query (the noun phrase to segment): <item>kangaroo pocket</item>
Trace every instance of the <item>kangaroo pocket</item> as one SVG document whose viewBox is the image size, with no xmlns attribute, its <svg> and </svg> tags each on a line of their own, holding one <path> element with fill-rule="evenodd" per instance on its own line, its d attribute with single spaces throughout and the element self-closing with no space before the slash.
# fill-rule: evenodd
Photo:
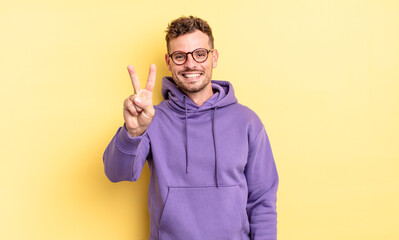
<svg viewBox="0 0 399 240">
<path fill-rule="evenodd" d="M 212 187 L 170 187 L 162 215 L 160 221 L 159 232 L 161 240 L 220 240 L 237 240 L 241 239 L 243 228 L 243 214 L 245 214 L 245 209 L 240 209 L 238 204 L 237 197 L 238 186 L 226 186 L 218 188 Z"/>
</svg>

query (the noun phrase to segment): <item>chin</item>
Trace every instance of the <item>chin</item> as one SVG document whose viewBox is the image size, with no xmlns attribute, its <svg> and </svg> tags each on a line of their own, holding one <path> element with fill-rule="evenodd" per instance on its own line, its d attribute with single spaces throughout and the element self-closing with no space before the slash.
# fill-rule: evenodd
<svg viewBox="0 0 399 240">
<path fill-rule="evenodd" d="M 196 93 L 201 91 L 209 84 L 205 83 L 200 83 L 200 85 L 194 84 L 190 84 L 179 82 L 178 82 L 177 86 L 182 90 L 185 92 L 190 93 Z"/>
</svg>

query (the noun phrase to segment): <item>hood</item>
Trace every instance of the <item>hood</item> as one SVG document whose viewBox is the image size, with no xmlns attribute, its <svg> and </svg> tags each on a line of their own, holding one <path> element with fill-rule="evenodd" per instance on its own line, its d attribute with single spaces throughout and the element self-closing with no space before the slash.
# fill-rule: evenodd
<svg viewBox="0 0 399 240">
<path fill-rule="evenodd" d="M 179 111 L 185 111 L 185 109 L 189 112 L 205 111 L 216 107 L 219 108 L 227 106 L 238 102 L 235 96 L 234 91 L 232 84 L 227 81 L 222 81 L 212 80 L 212 88 L 214 93 L 212 97 L 205 102 L 201 107 L 197 105 L 186 96 L 176 85 L 171 77 L 164 77 L 162 80 L 162 89 L 161 91 L 164 99 L 167 100 L 172 107 Z"/>
<path fill-rule="evenodd" d="M 176 86 L 172 78 L 170 77 L 164 77 L 162 80 L 162 89 L 161 91 L 164 98 L 173 109 L 178 112 L 184 114 L 185 123 L 184 126 L 185 135 L 186 169 L 187 175 L 189 172 L 190 152 L 196 150 L 194 149 L 190 150 L 191 146 L 190 141 L 190 137 L 188 133 L 188 128 L 190 127 L 188 115 L 191 113 L 206 111 L 213 111 L 212 126 L 212 131 L 213 143 L 215 151 L 215 178 L 216 186 L 219 187 L 218 168 L 218 158 L 220 154 L 218 147 L 218 140 L 215 133 L 215 129 L 217 128 L 217 109 L 228 106 L 237 102 L 234 92 L 233 86 L 228 81 L 217 81 L 213 80 L 212 82 L 213 96 L 200 106 L 196 104 Z"/>
</svg>

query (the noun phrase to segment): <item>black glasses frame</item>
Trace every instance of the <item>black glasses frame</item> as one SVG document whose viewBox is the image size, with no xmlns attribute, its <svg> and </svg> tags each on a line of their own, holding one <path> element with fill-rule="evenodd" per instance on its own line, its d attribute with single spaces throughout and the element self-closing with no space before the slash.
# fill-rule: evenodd
<svg viewBox="0 0 399 240">
<path fill-rule="evenodd" d="M 190 52 L 176 51 L 171 54 L 168 55 L 176 65 L 182 65 L 186 63 L 188 58 L 188 54 L 191 54 L 192 58 L 198 63 L 202 63 L 206 61 L 208 59 L 209 53 L 214 51 L 214 49 L 211 49 L 209 50 L 205 48 L 198 48 Z M 206 50 L 207 54 L 205 59 L 201 61 L 196 60 L 196 59 L 193 54 L 193 53 L 198 50 Z M 183 63 L 176 63 L 174 60 L 173 55 L 177 53 L 184 53 L 186 55 L 185 60 Z"/>
</svg>

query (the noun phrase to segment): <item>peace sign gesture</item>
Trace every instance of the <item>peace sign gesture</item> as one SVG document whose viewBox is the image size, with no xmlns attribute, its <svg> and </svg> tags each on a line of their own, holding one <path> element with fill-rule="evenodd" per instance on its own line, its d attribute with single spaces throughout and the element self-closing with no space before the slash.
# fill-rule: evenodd
<svg viewBox="0 0 399 240">
<path fill-rule="evenodd" d="M 134 90 L 134 94 L 129 96 L 124 102 L 123 112 L 125 123 L 126 128 L 130 136 L 134 137 L 142 135 L 147 128 L 151 122 L 155 113 L 152 101 L 152 94 L 155 83 L 156 72 L 156 68 L 153 63 L 150 67 L 147 83 L 145 88 L 141 89 L 139 80 L 135 70 L 131 64 L 127 67 L 131 80 Z"/>
</svg>

